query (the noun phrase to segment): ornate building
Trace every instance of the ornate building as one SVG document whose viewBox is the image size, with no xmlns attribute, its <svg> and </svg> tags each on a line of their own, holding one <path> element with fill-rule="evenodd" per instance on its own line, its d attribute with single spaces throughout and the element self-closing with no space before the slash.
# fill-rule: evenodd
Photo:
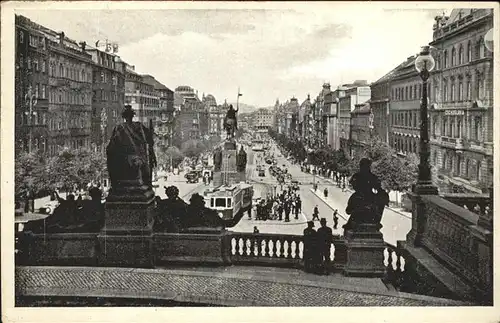
<svg viewBox="0 0 500 323">
<path fill-rule="evenodd" d="M 469 190 L 478 191 L 489 186 L 492 179 L 493 157 L 493 55 L 485 46 L 484 36 L 493 26 L 493 9 L 454 9 L 449 17 L 437 17 L 434 25 L 433 40 L 430 45 L 436 48 L 435 54 L 436 66 L 429 79 L 431 88 L 430 102 L 431 162 L 438 167 L 440 172 L 451 186 L 461 186 Z"/>
<path fill-rule="evenodd" d="M 37 24 L 22 16 L 16 16 L 16 92 L 15 96 L 16 108 L 16 151 L 31 151 L 38 149 L 50 155 L 55 155 L 62 147 L 81 148 L 90 148 L 91 142 L 92 82 L 92 64 L 91 55 L 85 52 L 85 43 L 78 44 L 64 35 Z"/>
<path fill-rule="evenodd" d="M 92 99 L 92 143 L 103 150 L 111 137 L 112 132 L 115 126 L 121 122 L 121 114 L 125 100 L 125 63 L 121 61 L 119 57 L 114 54 L 86 46 L 85 51 L 91 55 L 93 63 L 93 69 L 92 88 L 93 92 Z"/>
</svg>

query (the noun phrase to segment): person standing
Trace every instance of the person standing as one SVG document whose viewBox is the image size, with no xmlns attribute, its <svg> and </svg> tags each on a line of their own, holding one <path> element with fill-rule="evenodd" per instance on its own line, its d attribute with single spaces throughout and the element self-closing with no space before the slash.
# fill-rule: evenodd
<svg viewBox="0 0 500 323">
<path fill-rule="evenodd" d="M 319 217 L 319 212 L 317 204 L 314 208 L 313 213 L 313 219 L 311 220 L 315 221 L 317 218 L 318 222 L 320 220 Z"/>
<path fill-rule="evenodd" d="M 290 222 L 290 215 L 291 209 L 291 205 L 289 200 L 288 199 L 285 203 L 285 207 L 284 205 L 285 211 L 285 222 Z"/>
<path fill-rule="evenodd" d="M 315 260 L 314 253 L 317 252 L 316 247 L 317 233 L 314 229 L 314 221 L 308 221 L 307 223 L 308 227 L 303 231 L 303 239 L 304 247 L 303 251 L 304 269 L 307 272 L 313 272 L 315 265 Z"/>
<path fill-rule="evenodd" d="M 333 240 L 333 234 L 332 229 L 327 226 L 327 222 L 325 218 L 321 218 L 320 222 L 321 226 L 317 231 L 318 241 L 318 248 L 320 255 L 320 262 L 321 266 L 320 267 L 322 272 L 328 275 L 329 271 L 330 258 L 331 248 L 331 244 Z"/>
<path fill-rule="evenodd" d="M 338 226 L 338 211 L 339 210 L 335 209 L 333 215 L 333 220 L 334 224 L 333 229 L 335 229 L 336 230 Z"/>
</svg>

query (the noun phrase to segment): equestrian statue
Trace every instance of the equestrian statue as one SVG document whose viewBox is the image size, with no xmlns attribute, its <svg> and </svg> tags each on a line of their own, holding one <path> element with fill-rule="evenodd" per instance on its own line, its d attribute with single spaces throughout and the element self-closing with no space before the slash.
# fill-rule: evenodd
<svg viewBox="0 0 500 323">
<path fill-rule="evenodd" d="M 227 138 L 234 138 L 235 134 L 235 132 L 237 129 L 237 119 L 236 114 L 238 111 L 238 109 L 234 110 L 233 105 L 229 105 L 229 108 L 226 114 L 224 121 L 224 130 L 225 128 L 227 134 Z"/>
</svg>

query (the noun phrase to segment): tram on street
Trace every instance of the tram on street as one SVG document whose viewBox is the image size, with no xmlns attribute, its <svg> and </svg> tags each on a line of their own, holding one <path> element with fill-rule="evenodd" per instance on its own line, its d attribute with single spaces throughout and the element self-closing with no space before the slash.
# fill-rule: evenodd
<svg viewBox="0 0 500 323">
<path fill-rule="evenodd" d="M 252 200 L 254 192 L 252 185 L 243 182 L 229 186 L 223 186 L 207 189 L 204 193 L 205 205 L 211 209 L 215 210 L 219 216 L 224 220 L 230 221 L 230 223 L 234 223 L 233 226 L 237 224 L 245 212 L 251 212 L 252 206 Z"/>
</svg>

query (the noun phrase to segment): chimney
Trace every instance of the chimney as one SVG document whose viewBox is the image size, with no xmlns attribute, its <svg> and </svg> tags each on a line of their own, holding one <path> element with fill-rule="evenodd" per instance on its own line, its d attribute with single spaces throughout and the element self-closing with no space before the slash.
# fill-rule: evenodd
<svg viewBox="0 0 500 323">
<path fill-rule="evenodd" d="M 310 94 L 307 94 L 307 100 L 310 100 Z"/>
<path fill-rule="evenodd" d="M 86 43 L 87 42 L 84 41 L 80 42 L 81 48 L 84 53 L 86 48 Z"/>
<path fill-rule="evenodd" d="M 65 33 L 64 32 L 60 32 L 59 35 L 59 42 L 61 45 L 64 44 Z"/>
</svg>

